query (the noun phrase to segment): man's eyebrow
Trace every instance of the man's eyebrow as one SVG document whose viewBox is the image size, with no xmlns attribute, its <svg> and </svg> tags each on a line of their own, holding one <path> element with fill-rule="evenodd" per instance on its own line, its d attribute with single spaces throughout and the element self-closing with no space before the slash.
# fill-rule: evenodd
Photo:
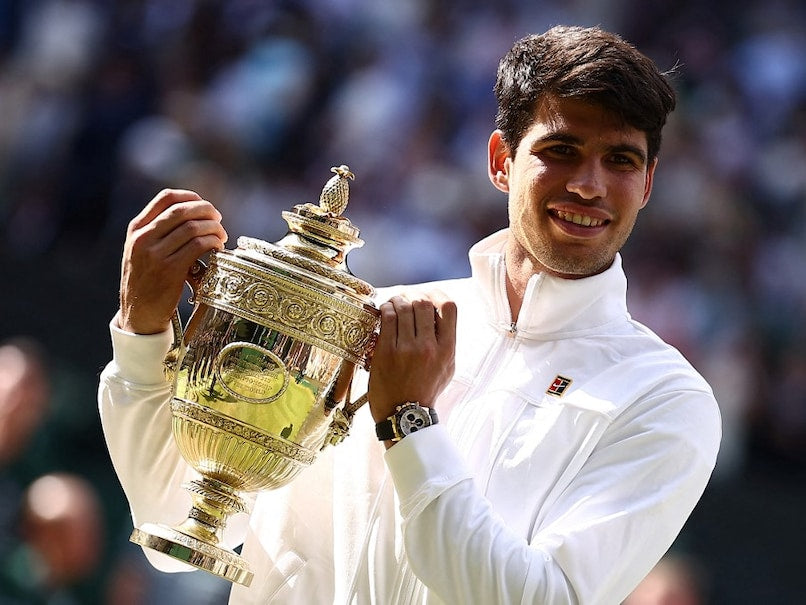
<svg viewBox="0 0 806 605">
<path fill-rule="evenodd" d="M 559 131 L 555 132 L 550 132 L 535 140 L 536 143 L 549 143 L 554 142 L 575 145 L 581 144 L 582 140 L 573 135 Z"/>
<path fill-rule="evenodd" d="M 626 153 L 634 155 L 639 159 L 642 164 L 645 164 L 647 161 L 647 156 L 646 152 L 639 147 L 634 145 L 628 144 L 618 144 L 620 145 L 615 145 L 610 148 L 610 153 Z"/>
</svg>

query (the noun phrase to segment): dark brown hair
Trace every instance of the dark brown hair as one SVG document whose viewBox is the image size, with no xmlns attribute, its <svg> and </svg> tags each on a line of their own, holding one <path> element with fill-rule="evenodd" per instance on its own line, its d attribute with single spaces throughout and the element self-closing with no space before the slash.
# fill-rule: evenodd
<svg viewBox="0 0 806 605">
<path fill-rule="evenodd" d="M 646 133 L 649 159 L 656 158 L 660 148 L 662 129 L 676 102 L 675 93 L 667 80 L 668 73 L 660 72 L 654 62 L 616 34 L 597 28 L 557 26 L 542 34 L 527 36 L 517 41 L 500 62 L 494 91 L 498 102 L 496 124 L 513 153 L 534 120 L 538 102 L 549 95 L 590 101 L 617 115 L 628 125 Z"/>
</svg>

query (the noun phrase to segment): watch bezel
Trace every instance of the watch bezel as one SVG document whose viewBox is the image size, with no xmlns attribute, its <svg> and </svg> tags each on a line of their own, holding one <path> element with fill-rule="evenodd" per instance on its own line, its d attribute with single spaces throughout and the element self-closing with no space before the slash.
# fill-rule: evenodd
<svg viewBox="0 0 806 605">
<path fill-rule="evenodd" d="M 376 435 L 379 440 L 396 442 L 410 434 L 427 427 L 438 423 L 438 416 L 434 409 L 422 405 L 417 402 L 405 402 L 395 407 L 395 413 L 386 419 L 376 424 Z M 416 415 L 417 420 L 404 418 L 407 413 Z"/>
<path fill-rule="evenodd" d="M 433 424 L 432 416 L 428 408 L 417 403 L 409 402 L 398 407 L 395 414 L 396 422 L 396 431 L 401 438 L 416 432 Z"/>
</svg>

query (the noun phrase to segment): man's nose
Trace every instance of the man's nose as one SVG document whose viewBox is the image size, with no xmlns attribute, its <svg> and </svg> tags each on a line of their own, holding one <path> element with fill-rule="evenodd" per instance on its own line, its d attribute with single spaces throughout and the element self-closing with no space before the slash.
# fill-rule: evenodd
<svg viewBox="0 0 806 605">
<path fill-rule="evenodd" d="M 574 193 L 585 199 L 592 199 L 604 197 L 606 192 L 604 169 L 598 161 L 592 159 L 580 163 L 573 172 L 566 184 L 566 188 L 569 192 Z"/>
</svg>

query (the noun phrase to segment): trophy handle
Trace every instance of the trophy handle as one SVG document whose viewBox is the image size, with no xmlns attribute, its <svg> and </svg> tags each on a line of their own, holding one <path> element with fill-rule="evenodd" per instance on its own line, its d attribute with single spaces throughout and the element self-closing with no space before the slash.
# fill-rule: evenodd
<svg viewBox="0 0 806 605">
<path fill-rule="evenodd" d="M 351 363 L 344 361 L 339 371 L 339 375 L 331 391 L 326 398 L 326 410 L 333 411 L 333 419 L 328 429 L 328 437 L 323 444 L 322 448 L 328 445 L 336 445 L 342 442 L 347 436 L 352 425 L 354 415 L 359 408 L 368 402 L 368 391 L 352 402 L 346 403 L 343 408 L 336 407 L 342 399 L 346 400 L 351 386 L 355 368 Z M 371 336 L 366 358 L 362 364 L 365 370 L 369 371 L 373 352 L 377 342 L 378 332 L 374 331 Z M 345 379 L 346 365 L 350 365 L 349 379 Z"/>
<path fill-rule="evenodd" d="M 343 412 L 347 417 L 351 418 L 359 408 L 363 405 L 368 402 L 368 391 L 351 403 L 345 405 Z"/>
<path fill-rule="evenodd" d="M 350 434 L 350 429 L 353 425 L 353 417 L 358 409 L 369 400 L 369 393 L 367 392 L 351 403 L 347 403 L 343 408 L 335 408 L 333 411 L 333 418 L 327 431 L 328 437 L 322 447 L 323 448 L 328 445 L 337 445 L 343 441 L 345 437 Z"/>
<path fill-rule="evenodd" d="M 354 414 L 362 405 L 368 401 L 368 392 L 352 402 L 346 402 L 342 408 L 337 407 L 341 402 L 347 400 L 351 388 L 355 370 L 355 364 L 346 360 L 343 360 L 337 376 L 325 400 L 325 407 L 326 413 L 333 413 L 333 418 L 328 428 L 328 435 L 322 447 L 339 444 L 346 438 L 352 425 Z"/>
<path fill-rule="evenodd" d="M 342 412 L 351 424 L 352 418 L 357 410 L 366 403 L 368 402 L 368 391 L 352 402 L 345 405 Z M 369 372 L 370 369 L 372 354 L 375 348 L 379 333 L 376 331 L 372 333 L 368 347 L 368 353 L 364 365 L 364 369 Z"/>
<path fill-rule="evenodd" d="M 179 313 L 178 306 L 174 311 L 171 317 L 171 326 L 173 334 L 173 341 L 163 361 L 164 370 L 165 376 L 168 381 L 172 381 L 175 375 L 179 361 L 184 351 L 183 340 L 184 332 Z M 193 302 L 198 288 L 205 273 L 208 267 L 200 260 L 196 260 L 189 270 L 185 280 L 191 290 L 191 296 L 190 301 Z"/>
<path fill-rule="evenodd" d="M 368 401 L 368 393 L 365 393 L 353 402 L 345 405 L 344 408 L 335 408 L 333 411 L 333 419 L 328 429 L 328 437 L 323 444 L 322 449 L 328 445 L 337 445 L 343 441 L 348 435 L 352 424 L 354 415 L 357 410 Z"/>
</svg>

